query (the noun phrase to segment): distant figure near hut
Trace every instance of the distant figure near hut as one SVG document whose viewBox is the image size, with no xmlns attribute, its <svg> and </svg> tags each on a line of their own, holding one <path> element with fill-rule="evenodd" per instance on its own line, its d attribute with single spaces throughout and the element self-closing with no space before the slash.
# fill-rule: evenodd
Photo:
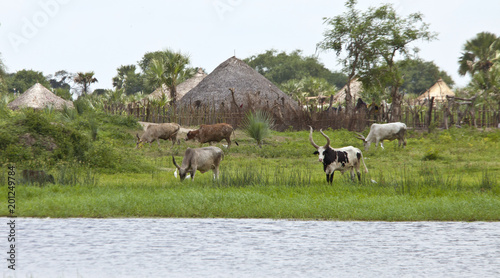
<svg viewBox="0 0 500 278">
<path fill-rule="evenodd" d="M 8 108 L 15 110 L 25 107 L 36 109 L 43 109 L 50 106 L 57 110 L 62 110 L 66 106 L 69 108 L 74 108 L 73 102 L 64 99 L 56 95 L 39 83 L 36 83 L 13 101 L 8 104 Z"/>
</svg>

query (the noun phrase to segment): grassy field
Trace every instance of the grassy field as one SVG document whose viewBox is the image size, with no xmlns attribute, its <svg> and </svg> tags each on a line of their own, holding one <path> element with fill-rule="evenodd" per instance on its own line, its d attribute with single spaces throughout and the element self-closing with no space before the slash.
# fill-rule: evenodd
<svg viewBox="0 0 500 278">
<path fill-rule="evenodd" d="M 56 177 L 56 184 L 41 186 L 24 184 L 16 186 L 16 215 L 26 217 L 196 217 L 355 220 L 410 221 L 500 221 L 500 130 L 482 131 L 467 129 L 454 129 L 429 133 L 410 132 L 406 149 L 397 149 L 397 141 L 386 142 L 384 150 L 374 148 L 363 152 L 370 173 L 362 175 L 362 182 L 351 182 L 348 172 L 344 175 L 336 172 L 332 186 L 327 184 L 322 164 L 317 161 L 317 156 L 312 154 L 316 150 L 308 143 L 308 132 L 275 132 L 265 140 L 262 148 L 258 148 L 255 142 L 238 131 L 235 136 L 240 146 L 233 145 L 230 150 L 224 149 L 225 157 L 221 164 L 221 178 L 214 182 L 211 172 L 203 174 L 197 173 L 194 182 L 187 180 L 181 182 L 173 176 L 172 153 L 179 162 L 186 147 L 199 147 L 197 143 L 182 143 L 171 149 L 169 143 L 162 141 L 161 149 L 154 143 L 136 151 L 134 137 L 138 129 L 128 128 L 118 136 L 105 129 L 99 131 L 101 138 L 84 155 L 90 155 L 95 163 L 58 162 L 45 169 Z M 331 137 L 333 147 L 352 145 L 362 149 L 362 142 L 356 139 L 354 134 L 345 130 L 329 131 L 325 133 Z M 1 181 L 0 196 L 7 196 L 7 163 L 0 172 Z M 7 198 L 0 198 L 0 216 L 8 216 Z M 316 131 L 313 138 L 319 145 L 327 141 Z M 17 164 L 17 179 L 25 165 Z"/>
</svg>

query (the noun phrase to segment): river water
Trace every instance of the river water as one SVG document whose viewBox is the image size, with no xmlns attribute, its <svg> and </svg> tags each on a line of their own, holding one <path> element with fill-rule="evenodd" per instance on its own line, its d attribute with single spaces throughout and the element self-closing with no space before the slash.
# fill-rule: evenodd
<svg viewBox="0 0 500 278">
<path fill-rule="evenodd" d="M 243 277 L 500 277 L 500 222 L 348 222 L 326 221 L 295 221 L 260 219 L 44 219 L 16 218 L 16 271 L 7 269 L 7 235 L 2 242 L 3 258 L 2 277 Z M 0 228 L 4 235 L 8 234 L 8 227 Z M 2 218 L 6 224 L 10 219 Z"/>
</svg>

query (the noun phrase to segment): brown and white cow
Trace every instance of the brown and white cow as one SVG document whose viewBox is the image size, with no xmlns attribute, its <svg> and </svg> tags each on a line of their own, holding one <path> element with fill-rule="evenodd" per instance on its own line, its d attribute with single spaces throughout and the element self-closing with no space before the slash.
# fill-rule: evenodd
<svg viewBox="0 0 500 278">
<path fill-rule="evenodd" d="M 212 170 L 214 174 L 214 178 L 218 178 L 219 172 L 219 166 L 221 161 L 223 157 L 223 152 L 220 148 L 213 146 L 208 147 L 200 148 L 187 148 L 184 155 L 181 167 L 175 162 L 175 158 L 172 154 L 173 163 L 179 171 L 180 179 L 182 181 L 186 178 L 188 173 L 193 181 L 196 171 L 203 173 Z"/>
<path fill-rule="evenodd" d="M 233 129 L 231 125 L 224 123 L 208 125 L 200 125 L 199 129 L 188 132 L 186 140 L 198 140 L 201 144 L 205 143 L 220 142 L 223 138 L 227 141 L 229 149 L 231 145 L 231 141 L 230 137 L 233 132 Z M 239 144 L 235 141 L 236 145 Z"/>
<path fill-rule="evenodd" d="M 137 138 L 136 149 L 144 143 L 148 143 L 150 144 L 156 140 L 158 143 L 158 147 L 160 147 L 159 139 L 168 140 L 172 140 L 172 145 L 174 145 L 177 139 L 177 135 L 181 125 L 174 123 L 163 123 L 156 125 L 149 125 L 144 133 L 139 137 L 138 133 L 136 136 Z"/>
</svg>

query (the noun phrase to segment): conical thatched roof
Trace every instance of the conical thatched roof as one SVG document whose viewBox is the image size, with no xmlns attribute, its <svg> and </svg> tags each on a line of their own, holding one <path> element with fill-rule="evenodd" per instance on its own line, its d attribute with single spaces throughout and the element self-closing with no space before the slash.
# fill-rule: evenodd
<svg viewBox="0 0 500 278">
<path fill-rule="evenodd" d="M 362 82 L 357 79 L 359 78 L 355 78 L 350 81 L 350 87 L 353 104 L 356 100 L 357 99 L 361 98 L 361 94 L 359 94 L 363 91 Z M 337 103 L 336 104 L 340 103 L 345 102 L 345 97 L 347 89 L 347 83 L 343 88 L 338 91 L 333 97 L 333 103 Z"/>
<path fill-rule="evenodd" d="M 196 74 L 190 78 L 178 85 L 176 89 L 177 89 L 177 100 L 179 100 L 188 92 L 201 82 L 207 75 L 201 68 L 199 68 Z M 169 98 L 170 94 L 170 90 L 164 84 L 163 87 L 163 91 L 162 88 L 158 88 L 153 92 L 144 98 L 145 100 L 146 98 L 150 100 L 155 99 L 159 99 L 163 96 L 161 95 L 164 94 Z"/>
<path fill-rule="evenodd" d="M 454 92 L 450 89 L 444 81 L 440 78 L 438 81 L 425 92 L 418 97 L 417 96 L 417 101 L 420 103 L 424 102 L 426 99 L 429 100 L 433 97 L 435 102 L 442 102 L 446 101 L 446 96 L 455 96 Z"/>
<path fill-rule="evenodd" d="M 74 108 L 73 102 L 65 100 L 62 98 L 56 95 L 39 83 L 36 83 L 17 98 L 13 101 L 8 104 L 8 107 L 13 110 L 19 109 L 24 107 L 28 107 L 36 109 L 42 109 L 46 107 L 51 106 L 55 109 L 62 110 L 65 105 L 69 108 Z"/>
<path fill-rule="evenodd" d="M 231 57 L 220 65 L 194 88 L 187 93 L 180 101 L 180 106 L 196 108 L 204 106 L 213 107 L 217 109 L 236 109 L 267 110 L 274 114 L 277 123 L 283 125 L 290 125 L 300 109 L 296 101 L 292 99 L 271 82 L 245 63 L 235 57 Z M 232 95 L 230 89 L 234 90 L 234 101 Z"/>
</svg>

